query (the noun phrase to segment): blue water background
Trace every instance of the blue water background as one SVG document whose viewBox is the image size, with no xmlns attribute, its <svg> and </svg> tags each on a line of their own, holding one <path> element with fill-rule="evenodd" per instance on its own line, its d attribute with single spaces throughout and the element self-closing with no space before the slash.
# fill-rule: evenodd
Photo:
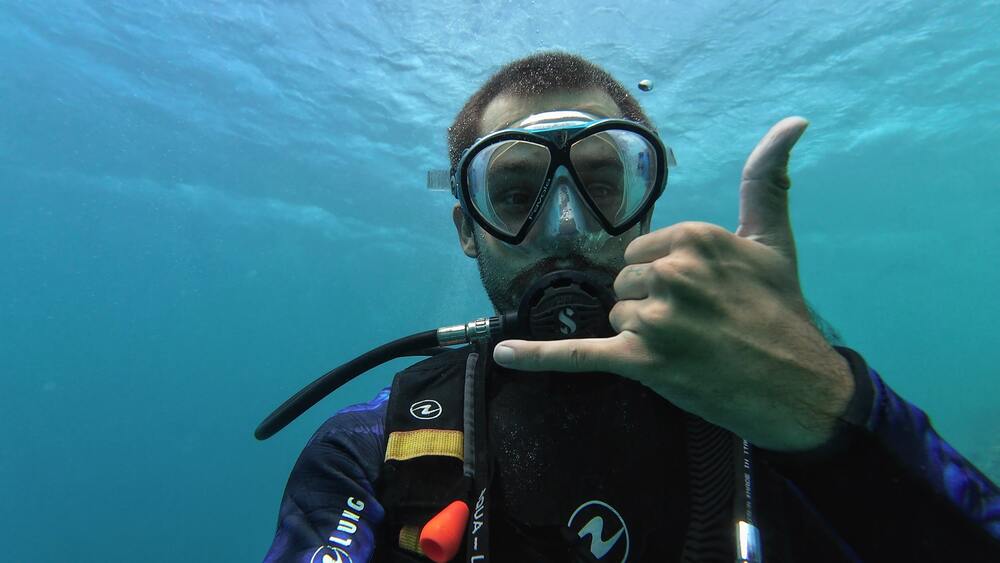
<svg viewBox="0 0 1000 563">
<path fill-rule="evenodd" d="M 371 2 L 4 1 L 0 2 L 0 554 L 2 561 L 259 561 L 272 537 L 281 489 L 302 444 L 323 419 L 339 407 L 371 397 L 405 361 L 378 370 L 351 384 L 267 443 L 256 443 L 250 434 L 263 415 L 314 376 L 378 343 L 421 329 L 459 322 L 490 312 L 473 261 L 460 254 L 450 217 L 450 196 L 424 190 L 425 170 L 446 167 L 444 131 L 467 96 L 501 63 L 546 47 L 576 51 L 605 66 L 636 93 L 681 162 L 654 215 L 654 228 L 693 219 L 736 228 L 739 168 L 759 137 L 779 118 L 799 113 L 813 122 L 792 156 L 792 211 L 806 296 L 898 391 L 927 410 L 948 440 L 1000 479 L 1000 299 L 1000 181 L 1000 5 L 996 1 L 778 2 L 621 2 L 622 8 L 582 1 Z M 649 94 L 634 87 L 641 78 L 655 81 Z"/>
</svg>

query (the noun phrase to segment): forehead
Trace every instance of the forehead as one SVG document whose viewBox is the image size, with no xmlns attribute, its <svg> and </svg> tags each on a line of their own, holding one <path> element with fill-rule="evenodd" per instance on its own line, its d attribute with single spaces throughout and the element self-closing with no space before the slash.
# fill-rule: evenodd
<svg viewBox="0 0 1000 563">
<path fill-rule="evenodd" d="M 548 111 L 563 110 L 574 110 L 586 112 L 601 117 L 621 117 L 620 110 L 612 98 L 604 90 L 594 89 L 572 92 L 556 92 L 533 96 L 500 95 L 493 99 L 484 109 L 478 132 L 480 136 L 508 127 L 528 116 Z"/>
</svg>

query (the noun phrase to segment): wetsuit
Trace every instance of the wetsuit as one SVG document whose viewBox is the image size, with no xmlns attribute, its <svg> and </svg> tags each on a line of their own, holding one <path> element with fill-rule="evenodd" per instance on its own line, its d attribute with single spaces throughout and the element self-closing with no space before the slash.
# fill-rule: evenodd
<svg viewBox="0 0 1000 563">
<path fill-rule="evenodd" d="M 549 503 L 601 515 L 582 519 L 576 530 L 597 561 L 632 561 L 732 560 L 732 552 L 691 556 L 699 539 L 686 532 L 691 521 L 704 519 L 687 500 L 693 493 L 686 477 L 704 461 L 676 429 L 685 414 L 637 383 L 605 374 L 591 374 L 592 382 L 572 374 L 524 374 L 503 373 L 489 400 L 491 448 L 497 450 L 496 504 L 499 508 L 492 550 L 494 561 L 571 561 L 545 550 L 557 540 L 553 531 L 533 528 L 524 513 Z M 783 454 L 756 449 L 756 519 L 763 536 L 765 563 L 792 561 L 1000 561 L 1000 490 L 935 433 L 923 411 L 901 399 L 853 350 L 837 347 L 850 363 L 858 391 L 851 408 L 862 415 L 840 429 L 828 445 L 809 453 Z M 387 560 L 381 528 L 386 514 L 376 492 L 386 450 L 385 421 L 390 389 L 385 389 L 369 402 L 345 408 L 327 421 L 310 439 L 292 471 L 281 504 L 277 532 L 265 562 L 327 563 Z M 407 369 L 443 372 L 465 361 L 466 353 L 448 352 Z M 621 436 L 602 445 L 587 443 L 587 428 L 618 427 Z M 572 470 L 572 463 L 594 464 L 617 481 L 616 490 L 604 490 L 598 473 Z M 656 517 L 627 518 L 651 503 L 657 508 Z M 545 473 L 562 464 L 557 481 Z M 625 515 L 619 528 L 611 521 L 613 516 Z"/>
</svg>

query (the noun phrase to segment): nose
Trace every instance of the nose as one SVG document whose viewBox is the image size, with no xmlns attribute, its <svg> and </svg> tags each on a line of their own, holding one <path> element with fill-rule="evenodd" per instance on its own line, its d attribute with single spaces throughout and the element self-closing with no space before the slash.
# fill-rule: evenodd
<svg viewBox="0 0 1000 563">
<path fill-rule="evenodd" d="M 571 236 L 578 233 L 577 222 L 576 216 L 578 211 L 575 208 L 569 192 L 570 186 L 564 184 L 557 187 L 557 193 L 555 194 L 558 198 L 558 234 L 561 236 Z"/>
</svg>

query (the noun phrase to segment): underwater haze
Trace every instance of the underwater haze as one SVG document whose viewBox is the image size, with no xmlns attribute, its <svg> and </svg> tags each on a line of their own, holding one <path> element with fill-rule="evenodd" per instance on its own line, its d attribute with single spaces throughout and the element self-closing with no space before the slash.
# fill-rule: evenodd
<svg viewBox="0 0 1000 563">
<path fill-rule="evenodd" d="M 351 357 L 399 336 L 492 313 L 473 261 L 461 254 L 450 216 L 451 195 L 425 189 L 426 170 L 446 168 L 445 130 L 467 97 L 502 63 L 545 48 L 580 53 L 613 72 L 641 102 L 680 162 L 654 214 L 654 228 L 692 219 L 736 229 L 741 165 L 762 134 L 783 116 L 804 115 L 812 124 L 793 151 L 791 207 L 805 297 L 898 392 L 927 411 L 941 434 L 997 481 L 1000 477 L 1000 298 L 1000 2 L 917 1 L 853 2 L 503 1 L 39 1 L 0 0 L 0 541 L 1 561 L 254 561 L 262 558 L 273 536 L 282 488 L 302 445 L 323 420 L 344 405 L 369 399 L 410 361 L 395 361 L 354 381 L 267 442 L 255 442 L 251 432 L 266 414 L 305 383 Z M 636 88 L 644 78 L 655 84 L 649 93 Z"/>
</svg>

